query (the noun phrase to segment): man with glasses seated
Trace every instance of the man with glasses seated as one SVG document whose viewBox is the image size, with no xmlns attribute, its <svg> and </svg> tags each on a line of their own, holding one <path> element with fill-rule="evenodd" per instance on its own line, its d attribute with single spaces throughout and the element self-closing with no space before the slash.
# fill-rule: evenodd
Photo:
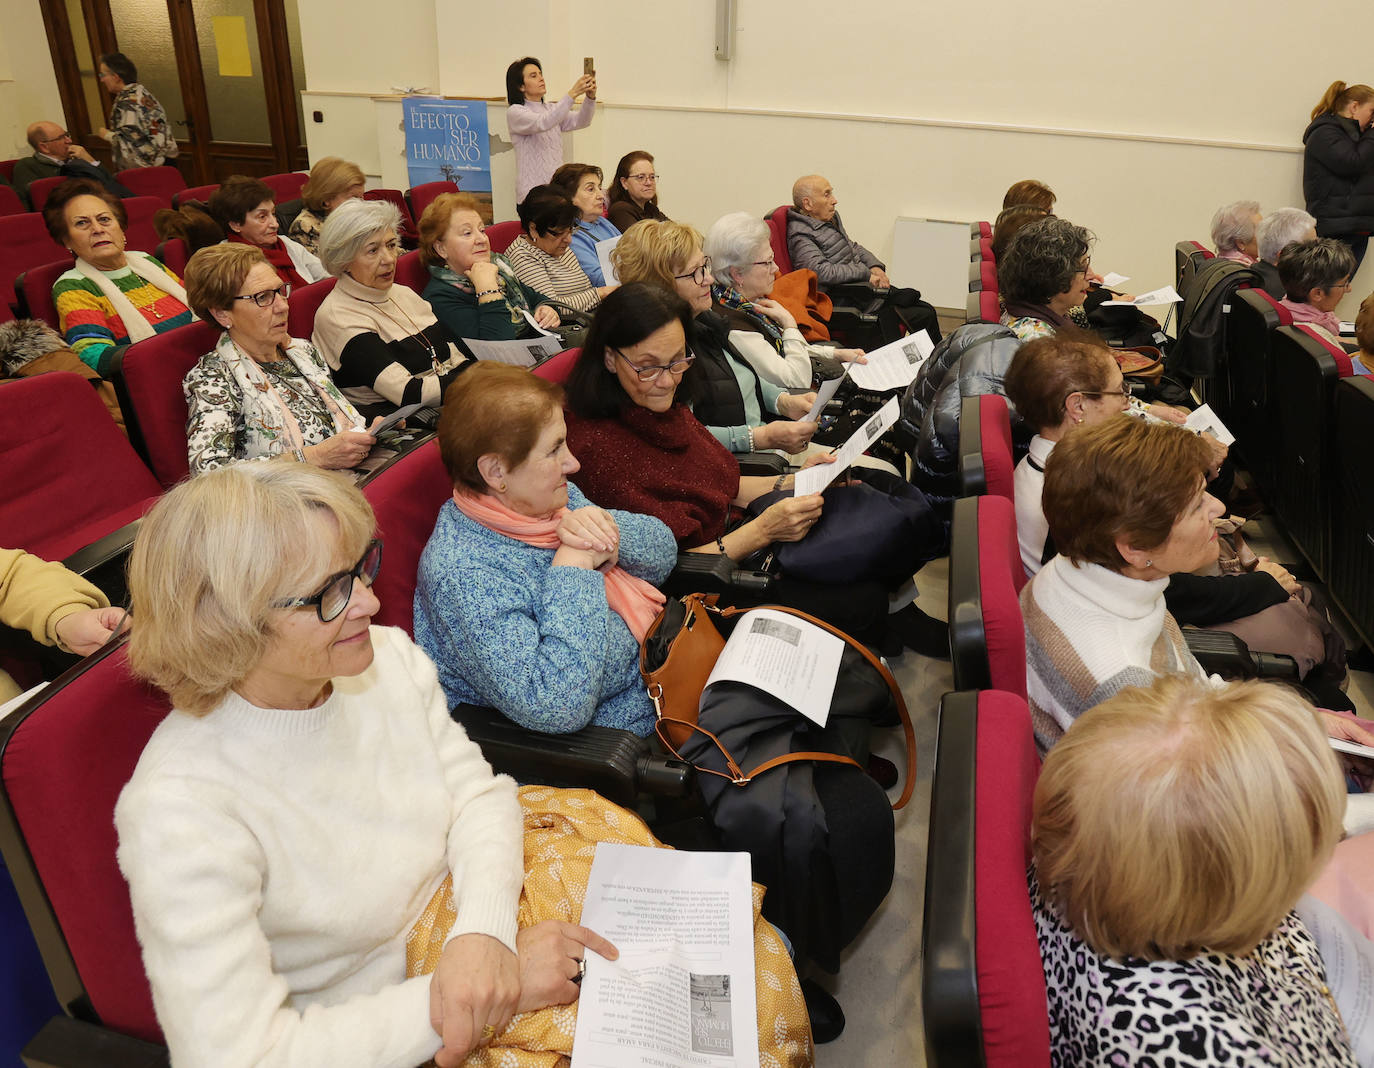
<svg viewBox="0 0 1374 1068">
<path fill-rule="evenodd" d="M 29 186 L 38 179 L 62 176 L 89 178 L 99 182 L 117 196 L 128 197 L 134 194 L 120 183 L 93 158 L 85 148 L 74 142 L 70 134 L 57 124 L 47 121 L 39 121 L 30 125 L 26 132 L 27 141 L 34 150 L 34 155 L 16 161 L 13 178 L 14 187 L 30 208 Z"/>
<path fill-rule="evenodd" d="M 793 207 L 787 213 L 787 245 L 793 268 L 813 270 L 822 289 L 843 285 L 866 285 L 872 288 L 883 341 L 892 341 L 902 334 L 926 330 L 934 343 L 942 339 L 934 307 L 920 299 L 919 290 L 894 287 L 882 262 L 866 248 L 849 237 L 837 212 L 837 199 L 829 180 L 814 174 L 798 178 L 792 188 Z"/>
</svg>

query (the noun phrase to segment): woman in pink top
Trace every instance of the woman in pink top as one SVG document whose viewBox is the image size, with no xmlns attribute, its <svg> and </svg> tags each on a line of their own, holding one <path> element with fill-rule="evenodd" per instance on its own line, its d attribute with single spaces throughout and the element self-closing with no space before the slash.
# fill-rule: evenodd
<svg viewBox="0 0 1374 1068">
<path fill-rule="evenodd" d="M 1357 265 L 1355 256 L 1344 243 L 1334 238 L 1320 238 L 1310 242 L 1294 242 L 1281 251 L 1277 261 L 1278 272 L 1287 295 L 1279 303 L 1289 310 L 1295 323 L 1306 323 L 1321 331 L 1333 345 L 1340 345 L 1340 322 L 1334 310 L 1350 289 L 1350 282 Z"/>
<path fill-rule="evenodd" d="M 557 103 L 550 105 L 545 102 L 546 85 L 540 60 L 527 56 L 511 64 L 506 71 L 507 98 L 511 106 L 508 110 L 508 127 L 515 150 L 517 171 L 516 200 L 518 205 L 533 187 L 548 183 L 553 173 L 563 162 L 561 132 L 585 128 L 592 120 L 595 106 L 596 84 L 595 75 L 583 74 Z M 574 100 L 583 93 L 586 97 L 577 110 L 573 110 Z"/>
</svg>

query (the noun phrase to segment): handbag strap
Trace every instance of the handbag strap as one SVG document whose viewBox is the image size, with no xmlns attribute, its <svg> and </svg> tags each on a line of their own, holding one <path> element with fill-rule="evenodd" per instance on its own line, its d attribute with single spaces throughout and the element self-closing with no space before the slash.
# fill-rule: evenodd
<svg viewBox="0 0 1374 1068">
<path fill-rule="evenodd" d="M 904 733 L 906 752 L 906 770 L 902 792 L 899 799 L 892 806 L 893 810 L 900 810 L 909 802 L 914 789 L 916 766 L 916 746 L 914 730 L 901 689 L 888 668 L 864 645 L 829 623 L 801 610 L 774 604 L 759 607 L 792 615 L 811 623 L 838 637 L 862 656 L 879 674 L 886 684 L 896 704 Z M 760 766 L 751 775 L 792 759 L 816 758 L 818 754 L 791 754 L 790 757 L 779 757 Z M 726 619 L 755 609 L 728 608 L 716 610 Z M 835 760 L 832 753 L 827 759 Z"/>
<path fill-rule="evenodd" d="M 862 769 L 853 758 L 839 754 L 815 751 L 799 751 L 776 757 L 764 762 L 748 772 L 744 772 L 718 738 L 713 733 L 697 724 L 670 717 L 660 717 L 656 723 L 656 732 L 660 740 L 674 757 L 693 766 L 697 771 L 718 776 L 726 779 L 736 786 L 745 786 L 757 776 L 785 763 L 805 761 L 843 763 Z M 662 728 L 662 724 L 675 724 L 705 735 L 716 747 L 725 759 L 728 774 L 695 764 L 680 754 L 671 742 L 667 734 Z"/>
</svg>

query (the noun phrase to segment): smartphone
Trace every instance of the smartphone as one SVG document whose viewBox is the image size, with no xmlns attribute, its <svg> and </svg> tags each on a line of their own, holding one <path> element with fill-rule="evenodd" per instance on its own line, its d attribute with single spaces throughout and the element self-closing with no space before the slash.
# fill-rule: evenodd
<svg viewBox="0 0 1374 1068">
<path fill-rule="evenodd" d="M 594 59 L 591 57 L 584 57 L 584 76 L 594 75 L 595 71 Z"/>
</svg>

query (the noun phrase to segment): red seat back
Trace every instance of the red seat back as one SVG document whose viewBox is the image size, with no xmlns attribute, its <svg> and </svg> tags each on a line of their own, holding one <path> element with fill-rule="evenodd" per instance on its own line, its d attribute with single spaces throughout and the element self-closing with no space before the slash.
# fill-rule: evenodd
<svg viewBox="0 0 1374 1068">
<path fill-rule="evenodd" d="M 995 263 L 995 256 L 993 252 L 992 241 L 991 237 L 978 237 L 979 249 L 979 254 L 981 259 Z"/>
<path fill-rule="evenodd" d="M 214 348 L 222 332 L 219 324 L 198 321 L 131 345 L 122 354 L 111 372 L 125 417 L 130 439 L 146 459 L 159 483 L 167 489 L 186 478 L 189 473 L 186 430 L 188 411 L 182 387 L 183 379 L 201 357 Z"/>
<path fill-rule="evenodd" d="M 172 207 L 175 196 L 186 188 L 185 180 L 178 168 L 168 165 L 155 167 L 129 169 L 117 173 L 116 179 L 137 196 L 149 196 L 157 198 L 165 207 Z"/>
<path fill-rule="evenodd" d="M 992 225 L 989 221 L 979 221 L 971 224 L 971 234 L 973 237 L 990 238 L 994 235 Z"/>
<path fill-rule="evenodd" d="M 288 331 L 290 337 L 309 340 L 314 334 L 313 323 L 319 307 L 335 286 L 337 279 L 330 277 L 294 290 L 289 298 Z"/>
<path fill-rule="evenodd" d="M 417 216 L 413 216 L 405 196 L 400 190 L 380 188 L 365 191 L 363 199 L 373 201 L 385 201 L 397 207 L 401 218 L 401 230 L 400 237 L 407 246 L 415 244 L 418 239 L 416 224 Z"/>
<path fill-rule="evenodd" d="M 770 243 L 778 269 L 781 274 L 788 274 L 794 271 L 787 243 L 787 221 L 788 205 L 780 205 L 764 218 L 768 226 Z"/>
<path fill-rule="evenodd" d="M 189 259 L 185 241 L 180 238 L 171 238 L 161 243 L 155 253 L 157 259 L 180 278 L 184 278 L 185 269 Z"/>
<path fill-rule="evenodd" d="M 16 159 L 0 160 L 0 175 L 3 175 L 6 181 L 12 184 L 15 167 L 20 160 Z"/>
<path fill-rule="evenodd" d="M 430 279 L 428 269 L 421 260 L 419 250 L 404 254 L 400 257 L 396 265 L 395 282 L 404 285 L 418 294 L 422 293 Z"/>
<path fill-rule="evenodd" d="M 1008 405 L 1005 397 L 998 394 L 984 394 L 979 397 L 980 419 L 980 442 L 986 486 L 985 493 L 1007 498 L 1014 503 L 1014 475 L 1015 461 Z"/>
<path fill-rule="evenodd" d="M 57 372 L 0 384 L 0 469 L 5 472 L 4 508 L 0 515 L 0 545 L 19 548 L 57 561 L 137 517 L 162 489 L 138 457 L 89 382 L 79 375 Z"/>
<path fill-rule="evenodd" d="M 208 202 L 209 198 L 219 188 L 220 182 L 183 189 L 174 194 L 173 199 L 174 206 L 178 207 L 190 201 Z"/>
<path fill-rule="evenodd" d="M 452 496 L 453 484 L 442 462 L 437 441 L 431 441 L 418 447 L 380 473 L 363 487 L 363 493 L 374 509 L 379 537 L 384 541 L 383 563 L 372 588 L 382 605 L 373 620 L 376 624 L 402 627 L 408 634 L 413 633 L 413 603 L 420 556 L 433 530 L 441 505 Z"/>
<path fill-rule="evenodd" d="M 60 332 L 59 318 L 52 295 L 53 287 L 58 278 L 72 268 L 71 258 L 30 268 L 21 275 L 20 281 L 28 316 L 42 320 Z"/>
<path fill-rule="evenodd" d="M 7 185 L 2 185 L 0 189 L 0 215 L 22 214 L 28 210 L 15 189 Z"/>
<path fill-rule="evenodd" d="M 542 378 L 560 384 L 566 384 L 574 366 L 580 356 L 581 348 L 577 347 L 562 351 L 532 369 L 533 373 Z"/>
<path fill-rule="evenodd" d="M 51 239 L 39 213 L 29 212 L 24 214 L 0 216 L 0 302 L 17 307 L 15 282 L 19 275 L 30 268 L 64 259 L 71 260 L 71 253 Z"/>
<path fill-rule="evenodd" d="M 49 195 L 58 186 L 69 180 L 67 176 L 58 175 L 53 177 L 36 179 L 28 186 L 28 196 L 34 212 L 41 212 Z"/>
<path fill-rule="evenodd" d="M 289 172 L 287 173 L 265 176 L 260 179 L 273 190 L 276 204 L 283 204 L 299 198 L 303 187 L 309 179 L 309 174 L 301 172 Z"/>
<path fill-rule="evenodd" d="M 412 218 L 417 221 L 423 216 L 425 210 L 437 197 L 446 193 L 456 193 L 460 190 L 456 183 L 449 181 L 437 181 L 422 184 L 411 188 L 407 194 L 410 205 Z"/>
<path fill-rule="evenodd" d="M 156 212 L 165 206 L 159 198 L 148 196 L 138 196 L 122 200 L 128 216 L 128 223 L 125 228 L 127 247 L 132 250 L 155 253 L 162 240 L 158 235 L 153 224 L 153 218 Z"/>
<path fill-rule="evenodd" d="M 113 817 L 115 801 L 131 776 L 148 738 L 170 709 L 165 695 L 130 678 L 122 643 L 82 662 L 4 721 L 0 736 L 4 805 L 15 826 L 0 836 L 4 855 L 41 948 L 60 1002 L 71 1012 L 85 997 L 105 1027 L 152 1042 L 162 1041 L 135 931 L 128 890 L 116 861 L 117 838 Z"/>
<path fill-rule="evenodd" d="M 980 261 L 980 279 L 983 291 L 989 291 L 995 295 L 999 292 L 996 263 L 987 259 Z"/>
<path fill-rule="evenodd" d="M 493 252 L 504 254 L 509 247 L 520 235 L 523 231 L 519 220 L 510 220 L 491 224 L 484 229 Z"/>
</svg>

